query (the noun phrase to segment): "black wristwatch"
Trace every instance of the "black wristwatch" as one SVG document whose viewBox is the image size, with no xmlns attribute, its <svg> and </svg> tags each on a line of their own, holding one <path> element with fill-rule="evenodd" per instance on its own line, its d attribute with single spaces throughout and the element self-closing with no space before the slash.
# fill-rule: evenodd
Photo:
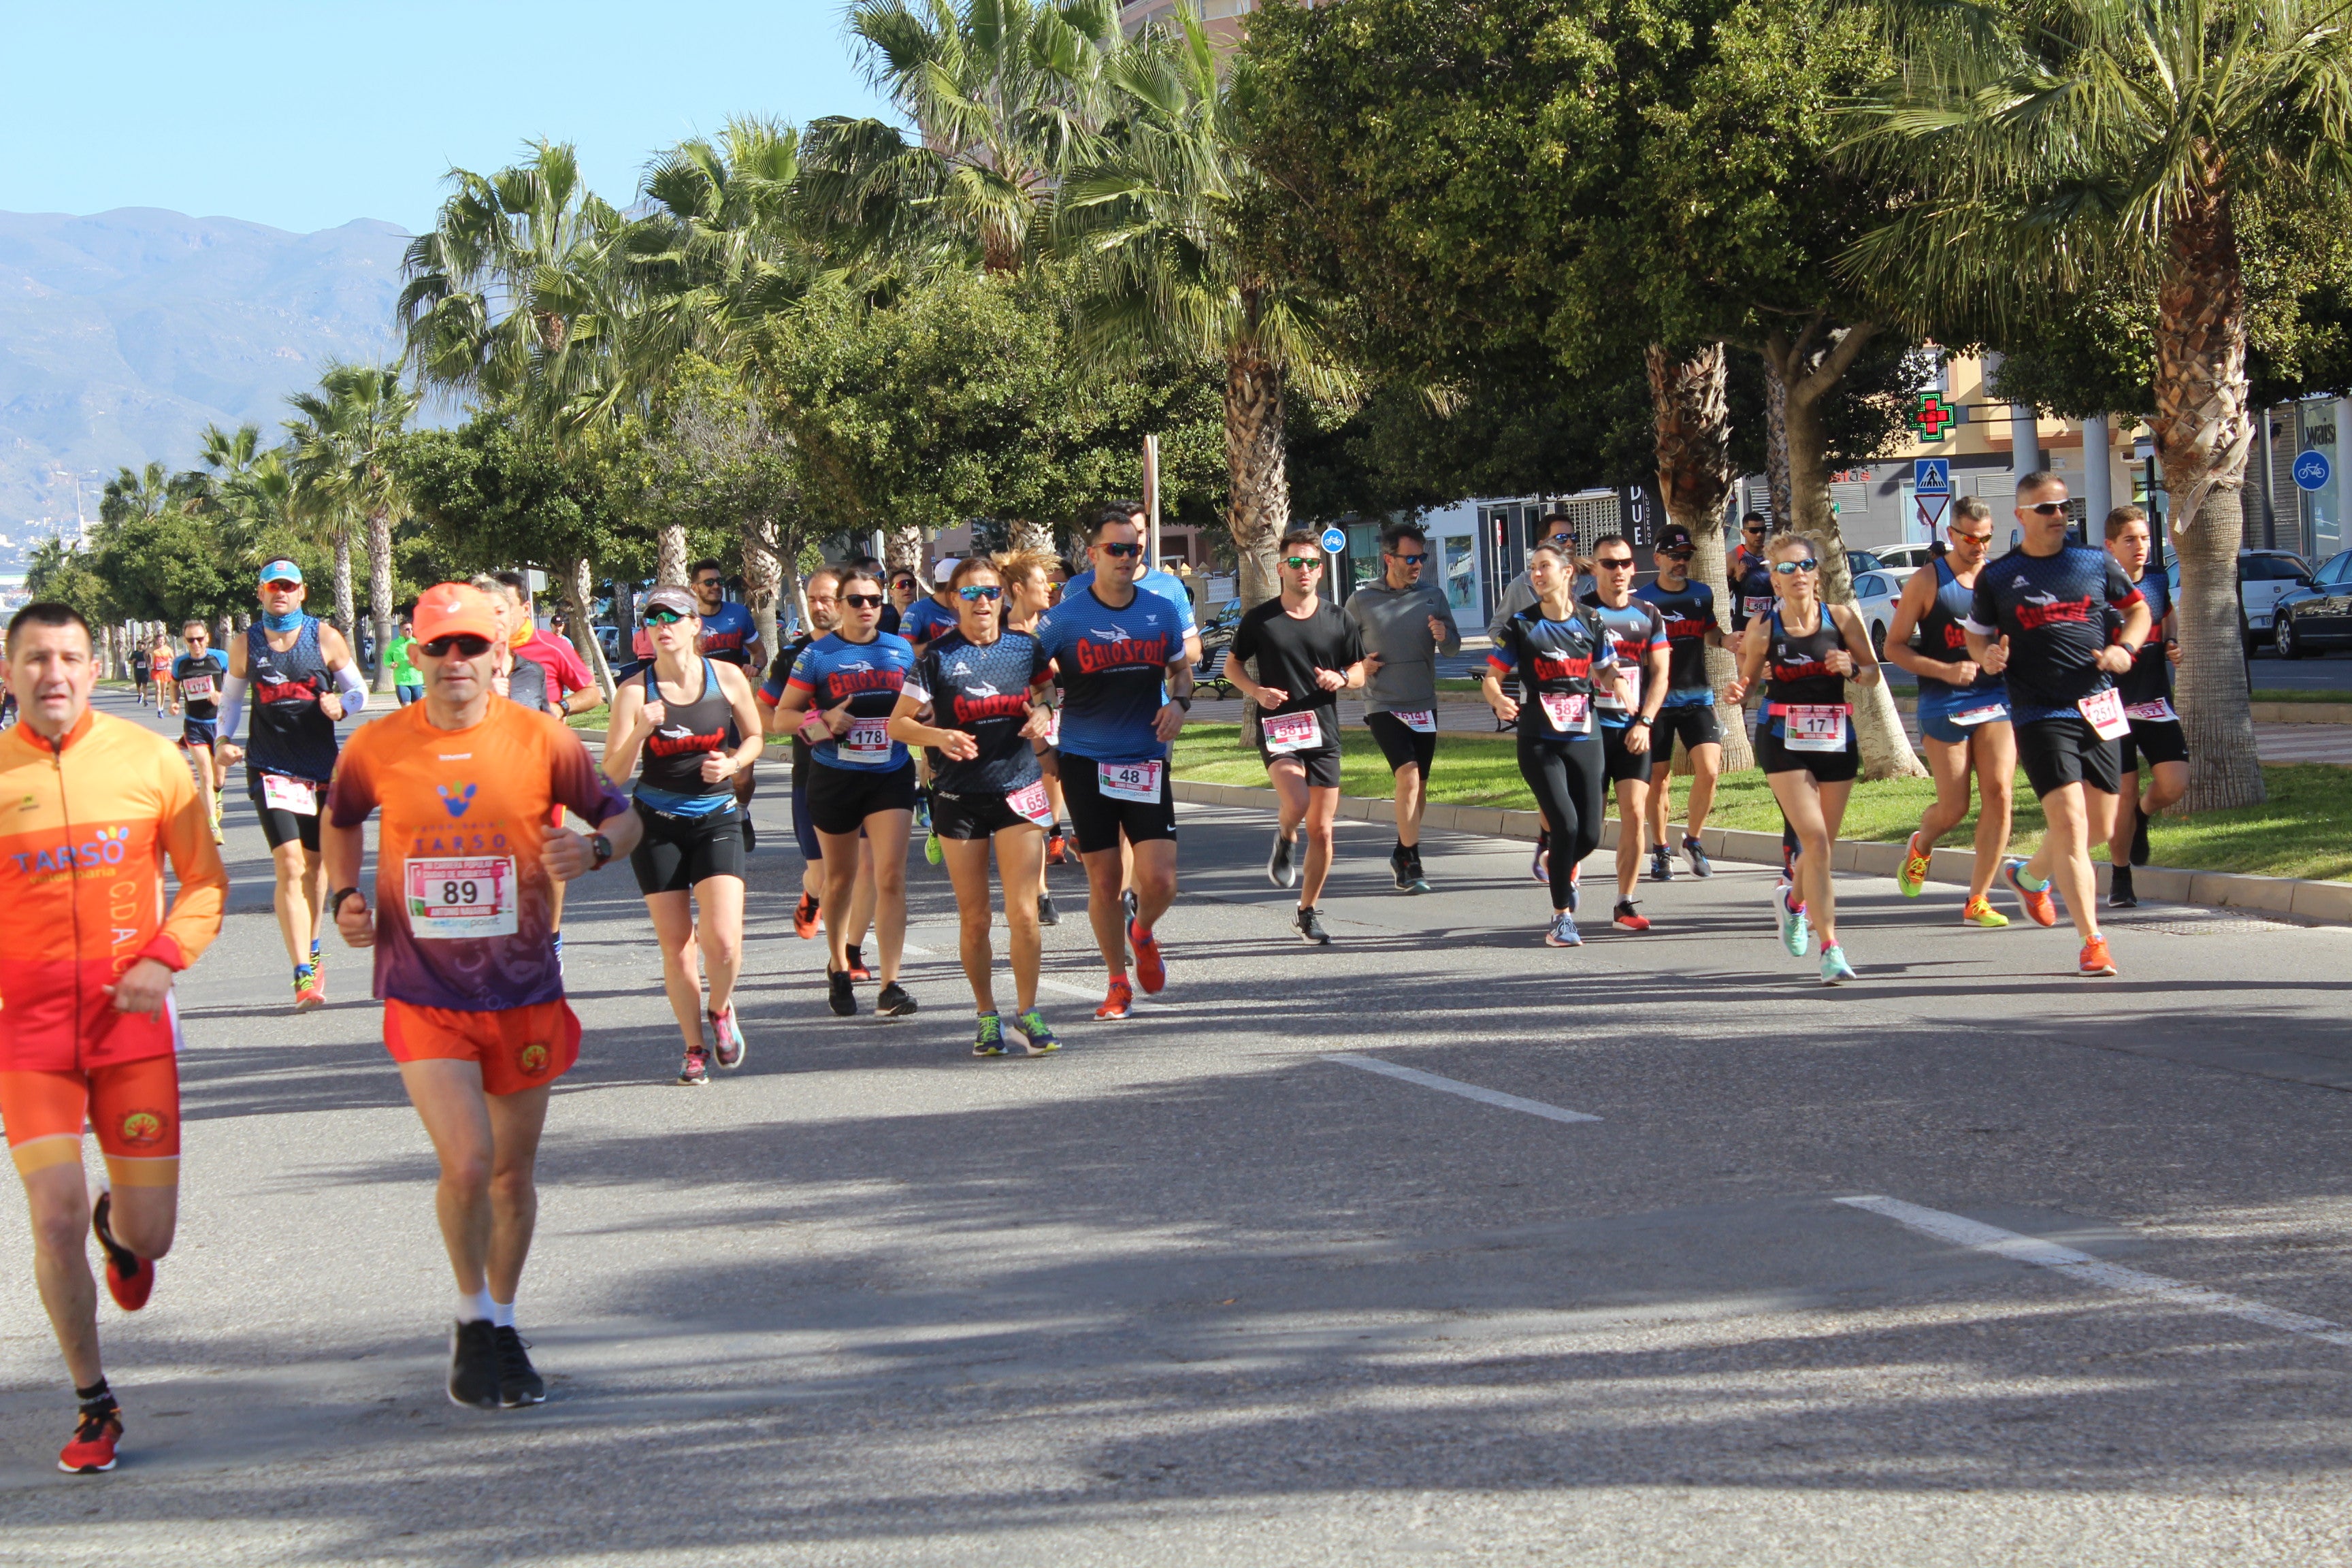
<svg viewBox="0 0 2352 1568">
<path fill-rule="evenodd" d="M 606 835 L 600 832 L 591 835 L 589 842 L 594 858 L 590 870 L 601 870 L 614 857 L 614 847 Z"/>
<path fill-rule="evenodd" d="M 1183 709 L 1186 712 L 1190 712 L 1193 704 L 1193 697 L 1190 694 L 1171 695 L 1171 700 Z"/>
<path fill-rule="evenodd" d="M 340 889 L 333 893 L 330 900 L 329 911 L 331 915 L 339 915 L 341 905 L 346 898 L 353 896 L 362 896 L 364 903 L 364 896 L 355 885 Z"/>
<path fill-rule="evenodd" d="M 1636 714 L 1630 722 L 1639 723 L 1645 726 L 1654 726 L 1654 721 L 1652 715 L 1643 714 Z"/>
</svg>

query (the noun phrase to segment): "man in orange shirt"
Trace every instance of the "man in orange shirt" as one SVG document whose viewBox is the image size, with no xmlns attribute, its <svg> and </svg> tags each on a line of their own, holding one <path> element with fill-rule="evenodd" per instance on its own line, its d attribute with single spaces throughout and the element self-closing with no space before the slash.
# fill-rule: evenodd
<svg viewBox="0 0 2352 1568">
<path fill-rule="evenodd" d="M 37 602 L 18 611 L 6 627 L 5 678 L 23 721 L 0 738 L 0 1122 L 28 1196 L 38 1289 L 81 1401 L 75 1434 L 59 1456 L 60 1469 L 81 1474 L 112 1469 L 123 1424 L 102 1369 L 84 1233 L 96 1231 L 110 1293 L 125 1311 L 144 1306 L 175 1229 L 181 1127 L 175 1056 L 179 1036 L 171 983 L 218 934 L 227 884 L 205 808 L 173 743 L 143 728 L 89 710 L 99 672 L 87 621 L 64 604 Z M 92 1205 L 84 1176 L 81 1140 L 85 1121 L 96 1130 L 110 1183 Z M 163 893 L 166 856 L 181 885 L 166 915 Z"/>
<path fill-rule="evenodd" d="M 564 999 L 561 964 L 551 941 L 555 886 L 629 854 L 641 823 L 561 720 L 496 696 L 491 686 L 501 633 L 498 606 L 478 588 L 443 583 L 415 605 L 413 662 L 424 678 L 425 697 L 361 729 L 345 746 L 330 791 L 322 848 L 333 891 L 327 905 L 350 946 L 374 949 L 374 994 L 384 1002 L 384 1040 L 440 1159 L 437 1213 L 459 1296 L 447 1391 L 457 1404 L 509 1408 L 541 1402 L 545 1391 L 514 1325 L 514 1301 L 536 1219 L 535 1161 L 552 1082 L 576 1061 L 582 1028 Z M 358 883 L 365 819 L 381 811 L 374 907 Z M 592 835 L 550 826 L 552 807 L 576 812 Z"/>
</svg>

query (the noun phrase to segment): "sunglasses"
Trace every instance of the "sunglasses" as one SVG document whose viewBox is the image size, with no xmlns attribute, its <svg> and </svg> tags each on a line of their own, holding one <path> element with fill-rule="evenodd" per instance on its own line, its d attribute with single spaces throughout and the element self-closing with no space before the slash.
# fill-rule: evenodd
<svg viewBox="0 0 2352 1568">
<path fill-rule="evenodd" d="M 1561 546 L 1572 546 L 1576 537 L 1573 532 L 1561 531 L 1552 533 L 1548 536 L 1548 542 Z"/>
<path fill-rule="evenodd" d="M 1661 552 L 1665 558 L 1677 561 L 1688 561 L 1694 557 L 1696 550 L 1689 548 L 1664 551 Z"/>
<path fill-rule="evenodd" d="M 1949 532 L 1950 539 L 1955 542 L 1964 540 L 1981 544 L 1989 542 L 1993 533 L 1990 531 L 1981 533 L 1952 529 Z"/>
<path fill-rule="evenodd" d="M 300 588 L 302 584 L 282 580 L 273 580 L 263 583 L 262 586 L 265 591 L 278 592 L 292 592 Z"/>
<path fill-rule="evenodd" d="M 1597 559 L 1594 563 L 1597 569 L 1622 570 L 1633 570 L 1635 564 L 1631 556 L 1623 558 Z"/>
<path fill-rule="evenodd" d="M 1742 532 L 1749 536 L 1760 536 L 1767 531 L 1764 527 L 1759 525 L 1743 526 Z"/>
<path fill-rule="evenodd" d="M 912 579 L 899 579 L 889 585 L 895 590 L 913 591 L 917 586 L 917 583 Z"/>
<path fill-rule="evenodd" d="M 1770 568 L 1773 573 L 1782 575 L 1792 575 L 1801 572 L 1811 573 L 1817 570 L 1818 561 L 1812 558 L 1806 558 L 1800 561 L 1774 563 Z"/>
<path fill-rule="evenodd" d="M 985 601 L 993 603 L 1000 598 L 1003 590 L 997 585 L 964 585 L 958 590 L 960 597 L 967 603 Z"/>
<path fill-rule="evenodd" d="M 1145 547 L 1140 543 L 1112 543 L 1107 542 L 1097 546 L 1117 559 L 1129 559 L 1139 555 Z"/>
<path fill-rule="evenodd" d="M 2042 518 L 2053 518 L 2063 514 L 2066 508 L 2067 503 L 2063 501 L 2046 501 L 2020 509 L 2029 510 Z"/>
<path fill-rule="evenodd" d="M 715 578 L 698 580 L 695 584 L 697 590 L 723 591 L 724 585 L 723 580 Z"/>
<path fill-rule="evenodd" d="M 1428 558 L 1426 552 L 1407 554 L 1400 552 L 1392 552 L 1391 558 L 1402 563 L 1417 566 L 1425 563 Z"/>
<path fill-rule="evenodd" d="M 447 657 L 453 652 L 467 658 L 478 658 L 487 653 L 491 646 L 488 639 L 468 634 L 458 634 L 433 639 L 419 645 L 419 651 L 436 659 Z"/>
<path fill-rule="evenodd" d="M 841 595 L 841 603 L 851 607 L 878 609 L 884 606 L 886 600 L 882 595 L 873 595 L 848 594 Z"/>
<path fill-rule="evenodd" d="M 676 611 L 666 608 L 658 608 L 647 611 L 644 617 L 647 626 L 657 627 L 677 624 L 687 617 Z"/>
<path fill-rule="evenodd" d="M 1302 571 L 1318 569 L 1323 564 L 1321 561 L 1309 557 L 1288 556 L 1282 559 L 1282 564 L 1290 568 Z"/>
</svg>

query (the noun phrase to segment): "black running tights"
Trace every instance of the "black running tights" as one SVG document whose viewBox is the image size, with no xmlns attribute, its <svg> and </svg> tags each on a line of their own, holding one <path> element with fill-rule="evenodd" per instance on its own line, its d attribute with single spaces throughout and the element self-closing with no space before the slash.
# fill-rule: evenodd
<svg viewBox="0 0 2352 1568">
<path fill-rule="evenodd" d="M 1593 736 L 1563 742 L 1521 737 L 1517 750 L 1520 770 L 1532 790 L 1549 835 L 1549 877 L 1554 910 L 1568 910 L 1572 870 L 1598 847 L 1604 811 L 1605 761 L 1601 742 Z"/>
</svg>

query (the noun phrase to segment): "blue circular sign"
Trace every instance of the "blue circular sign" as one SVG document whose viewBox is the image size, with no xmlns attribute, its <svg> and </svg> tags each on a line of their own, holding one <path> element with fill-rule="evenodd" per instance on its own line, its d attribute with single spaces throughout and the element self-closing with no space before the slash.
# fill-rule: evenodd
<svg viewBox="0 0 2352 1568">
<path fill-rule="evenodd" d="M 1320 546 L 1327 553 L 1338 553 L 1345 549 L 1347 541 L 1344 531 L 1339 527 L 1333 526 L 1326 529 L 1320 536 Z"/>
<path fill-rule="evenodd" d="M 2294 479 L 2298 487 L 2306 491 L 2315 491 L 2325 488 L 2329 483 L 2333 467 L 2326 455 L 2316 450 L 2307 450 L 2296 457 L 2292 470 Z"/>
</svg>

